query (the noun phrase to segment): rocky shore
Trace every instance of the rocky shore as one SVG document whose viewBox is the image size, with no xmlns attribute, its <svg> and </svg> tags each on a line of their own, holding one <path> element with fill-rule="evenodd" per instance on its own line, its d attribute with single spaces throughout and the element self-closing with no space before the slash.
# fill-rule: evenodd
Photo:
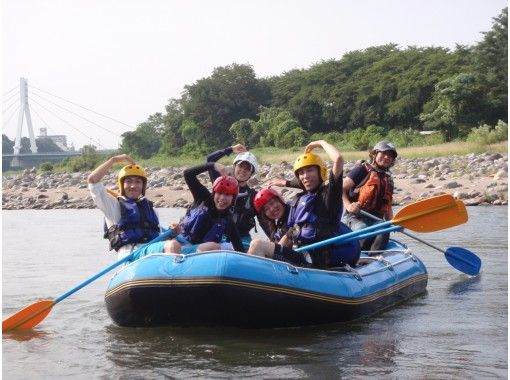
<svg viewBox="0 0 510 380">
<path fill-rule="evenodd" d="M 485 153 L 437 158 L 399 159 L 392 169 L 395 185 L 394 205 L 404 205 L 417 200 L 444 193 L 449 193 L 465 202 L 467 206 L 482 205 L 508 205 L 508 156 L 497 153 Z M 87 177 L 89 173 L 59 173 L 39 172 L 34 168 L 16 176 L 4 176 L 2 183 L 2 209 L 7 210 L 32 209 L 75 209 L 95 207 L 87 190 Z M 157 207 L 187 207 L 192 199 L 182 176 L 183 167 L 170 167 L 168 168 L 148 168 L 149 181 L 147 194 Z M 292 179 L 292 163 L 282 162 L 278 164 L 261 164 L 258 172 L 250 181 L 250 185 L 258 189 L 273 177 Z M 117 177 L 115 172 L 104 177 L 104 182 L 107 187 L 116 190 Z M 282 193 L 287 197 L 291 196 L 297 189 L 283 188 Z M 346 173 L 352 168 L 355 162 L 349 161 L 344 164 Z M 201 174 L 203 183 L 210 184 L 207 174 Z"/>
</svg>

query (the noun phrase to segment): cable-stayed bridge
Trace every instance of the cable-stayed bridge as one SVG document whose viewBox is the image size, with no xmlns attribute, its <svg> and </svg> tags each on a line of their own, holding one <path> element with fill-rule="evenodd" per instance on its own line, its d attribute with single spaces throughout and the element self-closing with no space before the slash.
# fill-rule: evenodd
<svg viewBox="0 0 510 380">
<path fill-rule="evenodd" d="M 34 86 L 29 86 L 27 78 L 20 78 L 20 85 L 13 88 L 2 94 L 3 122 L 3 131 L 7 130 L 6 126 L 12 121 L 14 116 L 18 115 L 14 144 L 11 152 L 3 150 L 2 155 L 2 168 L 15 167 L 29 168 L 45 162 L 59 162 L 66 158 L 81 155 L 74 148 L 74 144 L 68 145 L 66 133 L 61 131 L 72 131 L 81 135 L 99 152 L 111 153 L 112 149 L 105 149 L 99 139 L 107 133 L 120 140 L 121 133 L 115 131 L 121 123 L 123 130 L 134 130 L 136 127 L 130 125 Z M 39 128 L 38 142 L 47 139 L 52 141 L 60 150 L 55 152 L 39 152 L 34 132 L 33 121 Z M 29 151 L 21 144 L 24 124 L 28 132 L 30 145 Z M 34 121 L 31 115 L 35 116 Z"/>
</svg>

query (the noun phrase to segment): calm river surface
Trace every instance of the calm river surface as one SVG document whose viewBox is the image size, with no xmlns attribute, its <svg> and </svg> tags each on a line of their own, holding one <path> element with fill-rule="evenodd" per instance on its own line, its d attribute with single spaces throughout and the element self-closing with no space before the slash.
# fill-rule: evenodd
<svg viewBox="0 0 510 380">
<path fill-rule="evenodd" d="M 503 379 L 508 377 L 508 334 L 508 216 L 506 207 L 468 207 L 470 218 L 467 224 L 437 233 L 418 235 L 423 239 L 443 248 L 458 246 L 471 250 L 482 258 L 482 274 L 471 279 L 448 264 L 443 254 L 401 234 L 392 235 L 405 242 L 425 263 L 429 272 L 428 293 L 366 320 L 347 324 L 288 329 L 254 330 L 219 328 L 120 328 L 111 321 L 105 308 L 103 296 L 111 274 L 107 274 L 56 305 L 39 326 L 32 331 L 5 333 L 2 340 L 3 379 L 180 379 L 185 378 L 228 379 L 233 378 L 274 379 Z M 2 309 L 4 317 L 39 299 L 56 298 L 79 283 L 91 277 L 116 260 L 116 256 L 107 252 L 107 241 L 102 239 L 102 217 L 98 210 L 24 210 L 20 211 L 3 211 L 2 274 Z M 183 209 L 159 209 L 160 218 L 165 224 L 177 221 Z"/>
</svg>

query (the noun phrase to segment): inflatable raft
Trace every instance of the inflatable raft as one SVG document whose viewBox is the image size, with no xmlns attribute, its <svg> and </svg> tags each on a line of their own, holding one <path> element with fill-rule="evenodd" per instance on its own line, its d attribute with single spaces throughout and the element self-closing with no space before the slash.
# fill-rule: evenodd
<svg viewBox="0 0 510 380">
<path fill-rule="evenodd" d="M 183 255 L 171 255 L 153 254 L 137 260 L 121 269 L 110 281 L 105 297 L 107 311 L 114 322 L 120 326 L 201 325 L 217 325 L 255 328 L 300 326 L 349 321 L 369 316 L 426 291 L 428 276 L 424 264 L 401 243 L 391 240 L 387 250 L 365 259 L 367 263 L 355 268 L 335 268 L 325 270 L 297 267 L 287 263 L 231 251 L 216 251 Z"/>
</svg>

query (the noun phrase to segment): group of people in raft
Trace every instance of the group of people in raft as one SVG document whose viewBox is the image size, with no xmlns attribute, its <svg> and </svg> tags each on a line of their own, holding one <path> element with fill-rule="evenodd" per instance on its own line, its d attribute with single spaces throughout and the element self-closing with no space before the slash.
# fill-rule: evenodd
<svg viewBox="0 0 510 380">
<path fill-rule="evenodd" d="M 394 165 L 397 154 L 395 146 L 387 141 L 378 142 L 369 153 L 369 160 L 360 162 L 343 178 L 344 160 L 340 152 L 327 141 L 311 141 L 296 159 L 293 168 L 295 178 L 291 181 L 276 178 L 269 181 L 268 186 L 257 192 L 247 184 L 257 170 L 258 164 L 255 156 L 240 144 L 217 151 L 207 156 L 207 163 L 186 169 L 183 174 L 194 201 L 180 222 L 171 226 L 173 232 L 168 240 L 147 244 L 158 236 L 161 230 L 158 214 L 151 201 L 146 198 L 147 174 L 129 155 L 121 154 L 111 158 L 92 171 L 88 178 L 88 187 L 95 204 L 105 215 L 105 236 L 110 242 L 110 249 L 117 250 L 119 259 L 137 250 L 133 260 L 151 253 L 185 253 L 218 250 L 232 250 L 288 262 L 294 265 L 325 269 L 348 265 L 357 266 L 361 251 L 376 251 L 384 249 L 390 234 L 382 234 L 367 239 L 329 245 L 303 252 L 295 252 L 296 248 L 366 227 L 378 222 L 359 211 L 365 211 L 381 219 L 390 220 L 393 216 L 392 206 L 393 184 L 390 168 Z M 107 189 L 101 181 L 114 164 L 127 164 L 118 173 L 118 194 Z M 272 186 L 296 187 L 302 190 L 287 202 Z M 255 217 L 269 239 L 251 239 L 250 232 L 256 225 Z M 236 152 L 231 176 L 227 167 L 216 161 Z M 322 147 L 332 164 L 329 171 L 320 156 L 313 151 Z M 212 193 L 197 177 L 206 171 L 212 183 Z"/>
</svg>

